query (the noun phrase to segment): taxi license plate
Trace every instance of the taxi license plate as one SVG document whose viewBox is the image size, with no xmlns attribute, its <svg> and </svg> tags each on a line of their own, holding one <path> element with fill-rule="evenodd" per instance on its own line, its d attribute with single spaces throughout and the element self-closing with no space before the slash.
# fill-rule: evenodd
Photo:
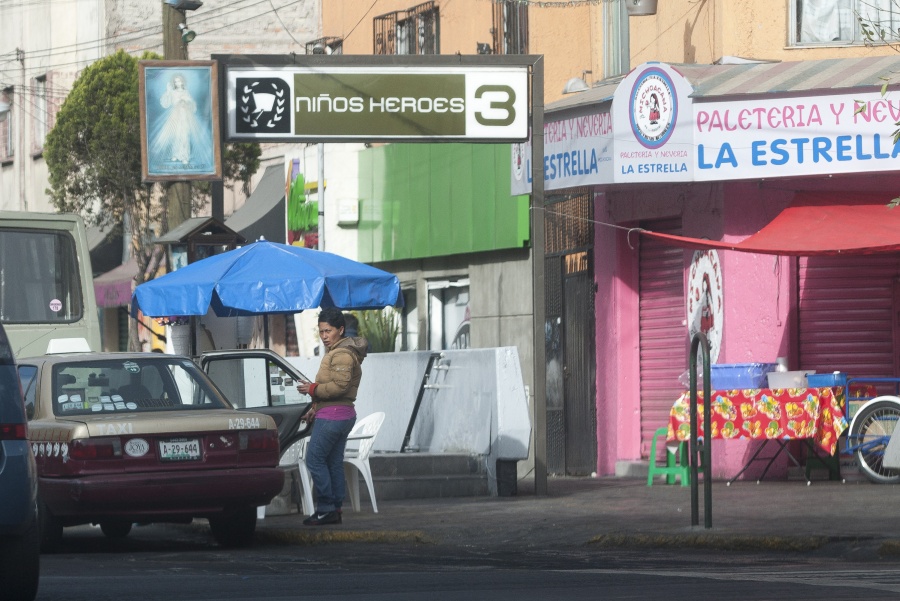
<svg viewBox="0 0 900 601">
<path fill-rule="evenodd" d="M 198 439 L 178 439 L 176 440 L 159 441 L 160 455 L 161 461 L 188 461 L 199 460 L 201 455 L 200 450 L 200 444 Z"/>
</svg>

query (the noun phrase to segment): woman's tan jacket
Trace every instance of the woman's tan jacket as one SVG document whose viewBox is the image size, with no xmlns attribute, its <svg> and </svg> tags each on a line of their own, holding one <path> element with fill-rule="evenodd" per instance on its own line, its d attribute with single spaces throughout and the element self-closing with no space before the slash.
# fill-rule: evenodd
<svg viewBox="0 0 900 601">
<path fill-rule="evenodd" d="M 316 386 L 313 391 L 312 398 L 319 408 L 329 405 L 352 405 L 356 399 L 362 373 L 361 364 L 367 353 L 368 341 L 362 337 L 353 337 L 340 339 L 332 349 L 328 351 L 323 358 L 315 379 Z"/>
</svg>

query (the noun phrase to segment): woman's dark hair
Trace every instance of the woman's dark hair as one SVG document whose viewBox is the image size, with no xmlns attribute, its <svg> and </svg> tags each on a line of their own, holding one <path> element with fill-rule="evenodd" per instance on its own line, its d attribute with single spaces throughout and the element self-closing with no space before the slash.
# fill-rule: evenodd
<svg viewBox="0 0 900 601">
<path fill-rule="evenodd" d="M 327 323 L 331 326 L 337 328 L 344 328 L 346 325 L 344 314 L 339 309 L 332 307 L 323 309 L 319 314 L 318 319 L 318 323 Z"/>
</svg>

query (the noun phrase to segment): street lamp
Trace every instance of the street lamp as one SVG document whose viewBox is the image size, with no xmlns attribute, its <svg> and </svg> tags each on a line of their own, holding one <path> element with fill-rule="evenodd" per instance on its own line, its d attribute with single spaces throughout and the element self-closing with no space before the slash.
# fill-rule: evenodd
<svg viewBox="0 0 900 601">
<path fill-rule="evenodd" d="M 203 2 L 198 0 L 164 0 L 166 4 L 167 4 L 178 10 L 182 10 L 186 11 L 195 10 L 199 8 L 203 5 Z"/>
<path fill-rule="evenodd" d="M 196 32 L 190 29 L 183 23 L 179 23 L 178 28 L 181 32 L 181 36 L 182 42 L 186 44 L 192 42 L 196 37 Z"/>
</svg>

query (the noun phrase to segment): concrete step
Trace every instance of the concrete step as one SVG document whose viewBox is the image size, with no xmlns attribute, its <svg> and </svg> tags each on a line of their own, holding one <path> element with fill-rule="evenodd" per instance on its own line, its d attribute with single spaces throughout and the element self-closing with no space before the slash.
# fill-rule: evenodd
<svg viewBox="0 0 900 601">
<path fill-rule="evenodd" d="M 474 496 L 485 496 L 489 494 L 488 482 L 484 459 L 480 456 L 415 453 L 377 453 L 370 456 L 370 460 L 377 499 L 397 499 Z M 361 497 L 368 499 L 367 491 L 361 493 Z M 365 485 L 361 481 L 359 490 L 364 491 Z"/>
</svg>

